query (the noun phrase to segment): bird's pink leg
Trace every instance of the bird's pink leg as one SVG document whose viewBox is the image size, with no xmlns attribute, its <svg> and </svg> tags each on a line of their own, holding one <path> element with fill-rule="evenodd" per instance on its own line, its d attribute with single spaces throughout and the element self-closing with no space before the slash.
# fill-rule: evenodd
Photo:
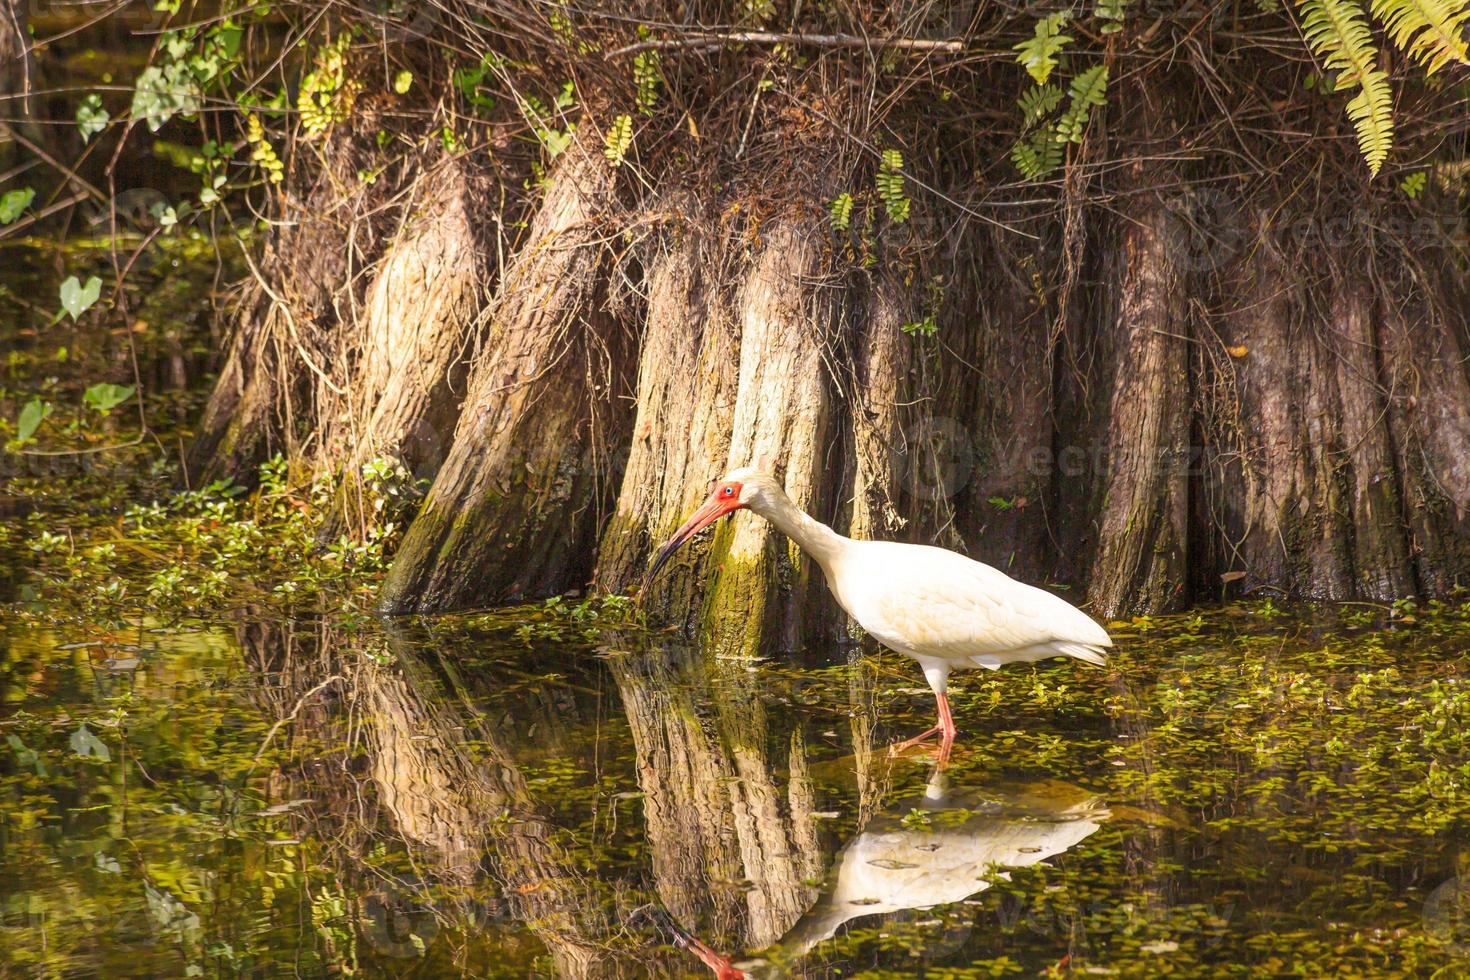
<svg viewBox="0 0 1470 980">
<path fill-rule="evenodd" d="M 890 749 L 890 754 L 895 754 L 920 743 L 937 733 L 942 735 L 940 751 L 942 756 L 947 756 L 957 734 L 957 729 L 953 720 L 946 693 L 936 693 L 939 719 L 936 725 L 916 736 L 903 742 L 893 745 Z"/>
<path fill-rule="evenodd" d="M 735 967 L 730 959 L 721 955 L 697 939 L 690 937 L 688 947 L 714 974 L 717 980 L 747 980 L 749 975 Z"/>
</svg>

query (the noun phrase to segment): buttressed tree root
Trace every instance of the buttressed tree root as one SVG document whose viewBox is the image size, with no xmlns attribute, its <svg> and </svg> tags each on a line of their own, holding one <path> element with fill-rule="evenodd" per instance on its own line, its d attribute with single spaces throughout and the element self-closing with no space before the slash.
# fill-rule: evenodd
<svg viewBox="0 0 1470 980">
<path fill-rule="evenodd" d="M 366 461 L 387 456 L 432 482 L 382 584 L 386 612 L 438 612 L 589 588 L 626 594 L 640 582 L 649 555 L 726 469 L 769 458 L 794 501 L 842 532 L 954 547 L 1032 582 L 1056 584 L 1100 617 L 1169 610 L 1200 598 L 1247 594 L 1340 599 L 1453 594 L 1470 582 L 1470 316 L 1457 194 L 1407 196 L 1368 174 L 1333 105 L 1269 95 L 1302 90 L 1314 62 L 1280 54 L 1291 6 L 1243 15 L 1268 44 L 1189 14 L 1115 26 L 1093 50 L 1074 38 L 1068 57 L 1118 76 L 1034 182 L 1016 173 L 1041 129 L 1013 106 L 1027 95 L 1050 126 L 1073 107 L 1064 66 L 1056 110 L 1012 58 L 953 56 L 957 51 L 1007 51 L 1034 34 L 1034 18 L 996 4 L 912 24 L 888 7 L 801 7 L 809 33 L 774 44 L 693 35 L 669 24 L 737 22 L 743 14 L 719 2 L 641 8 L 648 30 L 574 6 L 520 19 L 447 0 L 419 34 L 395 38 L 370 52 L 396 67 L 459 61 L 463 47 L 507 57 L 477 61 L 480 81 L 394 116 L 410 156 L 366 188 L 356 172 L 386 164 L 369 107 L 295 154 L 273 233 L 195 446 L 190 473 L 243 476 L 271 451 L 341 483 L 334 530 L 366 527 L 373 515 L 353 476 Z M 652 619 L 702 633 L 722 653 L 790 646 L 843 626 L 811 562 L 760 520 L 737 514 L 688 551 L 642 597 Z M 392 94 L 363 57 L 359 106 L 408 106 L 427 86 Z M 1434 160 L 1448 139 L 1431 126 L 1401 127 L 1403 160 Z M 1226 126 L 1214 94 L 1223 78 L 1242 106 Z M 498 201 L 479 191 L 475 168 L 497 168 Z M 1438 104 L 1439 89 L 1418 84 L 1403 106 Z M 1147 54 L 1136 71 L 1117 71 L 1128 44 Z M 443 132 L 446 117 L 465 122 L 455 141 Z"/>
<path fill-rule="evenodd" d="M 607 237 L 616 233 L 607 220 L 616 206 L 613 168 L 589 140 L 579 140 L 561 155 L 543 191 L 543 201 L 518 252 L 504 274 L 490 314 L 491 323 L 474 369 L 449 453 L 399 551 L 379 598 L 383 609 L 395 612 L 444 610 L 472 602 L 540 595 L 577 586 L 591 574 L 597 527 L 608 497 L 607 464 L 625 441 L 630 419 L 629 400 L 631 365 L 629 331 L 606 309 L 611 260 Z"/>
</svg>

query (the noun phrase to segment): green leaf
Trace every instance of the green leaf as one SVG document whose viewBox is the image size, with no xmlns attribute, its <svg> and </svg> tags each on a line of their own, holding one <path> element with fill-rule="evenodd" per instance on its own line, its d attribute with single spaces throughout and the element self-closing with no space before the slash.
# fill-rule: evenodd
<svg viewBox="0 0 1470 980">
<path fill-rule="evenodd" d="M 1301 16 L 1302 32 L 1314 53 L 1321 58 L 1326 69 L 1337 72 L 1333 91 L 1342 91 L 1357 88 L 1362 89 L 1347 105 L 1347 113 L 1357 132 L 1360 149 L 1372 175 L 1377 175 L 1393 143 L 1392 93 L 1387 74 L 1379 65 L 1379 53 L 1370 27 L 1362 9 L 1354 0 L 1295 0 Z"/>
<path fill-rule="evenodd" d="M 605 135 L 604 156 L 616 166 L 621 165 L 633 140 L 632 120 L 629 114 L 621 114 L 615 120 Z"/>
<path fill-rule="evenodd" d="M 24 211 L 29 207 L 35 196 L 34 188 L 25 187 L 6 192 L 0 199 L 0 225 L 7 225 L 17 220 Z"/>
<path fill-rule="evenodd" d="M 909 335 L 916 335 L 930 337 L 937 333 L 938 325 L 935 315 L 931 313 L 922 320 L 905 323 L 901 325 L 902 332 Z"/>
<path fill-rule="evenodd" d="M 91 136 L 101 132 L 105 129 L 110 119 L 108 112 L 102 106 L 100 96 L 94 93 L 85 97 L 76 112 L 76 121 L 84 142 L 89 141 Z"/>
<path fill-rule="evenodd" d="M 17 421 L 17 435 L 20 440 L 27 440 L 32 438 L 42 422 L 52 411 L 52 406 L 38 398 L 32 398 L 20 411 Z"/>
<path fill-rule="evenodd" d="M 83 286 L 77 276 L 70 276 L 60 285 L 59 296 L 63 309 L 75 320 L 79 319 L 80 314 L 92 306 L 100 297 L 101 280 L 95 276 L 90 277 Z"/>
<path fill-rule="evenodd" d="M 118 385 L 104 382 L 93 385 L 86 390 L 83 396 L 83 400 L 87 405 L 100 412 L 106 412 L 132 397 L 136 388 L 130 385 Z"/>
<path fill-rule="evenodd" d="M 1012 162 L 1027 180 L 1036 180 L 1059 167 L 1062 161 L 1064 144 L 1057 136 L 1055 126 L 1047 126 L 1035 130 L 1028 136 L 1018 141 L 1013 148 L 1011 156 Z"/>
<path fill-rule="evenodd" d="M 565 131 L 561 131 L 553 129 L 545 129 L 537 132 L 547 150 L 549 157 L 554 158 L 567 149 L 572 141 L 574 128 L 570 127 Z"/>
<path fill-rule="evenodd" d="M 392 85 L 393 90 L 399 94 L 405 94 L 411 89 L 414 78 L 412 71 L 402 70 L 395 75 Z"/>
<path fill-rule="evenodd" d="M 149 208 L 149 213 L 158 223 L 161 228 L 173 227 L 178 223 L 179 217 L 175 208 L 163 201 L 157 201 Z"/>
<path fill-rule="evenodd" d="M 639 109 L 643 114 L 651 114 L 658 101 L 661 78 L 660 67 L 660 57 L 657 51 L 649 50 L 638 54 L 634 59 L 633 72 L 636 91 L 636 102 Z"/>
<path fill-rule="evenodd" d="M 152 64 L 140 74 L 136 83 L 131 112 L 134 119 L 143 119 L 151 132 L 158 132 L 175 114 L 192 115 L 198 112 L 202 103 L 202 95 L 197 82 L 186 64 L 176 63 L 162 67 Z"/>
<path fill-rule="evenodd" d="M 1058 33 L 1070 18 L 1070 13 L 1062 12 L 1039 19 L 1036 23 L 1034 37 L 1012 47 L 1019 52 L 1017 60 L 1027 71 L 1038 85 L 1046 84 L 1052 72 L 1059 65 L 1056 56 L 1066 44 L 1074 40 L 1071 36 Z"/>
<path fill-rule="evenodd" d="M 1126 6 L 1129 0 L 1096 0 L 1094 13 L 1101 22 L 1100 33 L 1105 34 L 1115 33 L 1122 29 L 1123 23 L 1126 17 Z"/>
<path fill-rule="evenodd" d="M 1057 85 L 1048 84 L 1030 87 L 1017 102 L 1023 113 L 1023 130 L 1029 130 L 1056 109 L 1065 94 Z"/>
<path fill-rule="evenodd" d="M 41 757 L 35 750 L 31 749 L 16 735 L 10 734 L 5 738 L 15 755 L 16 761 L 20 766 L 32 768 L 37 775 L 44 778 L 48 775 L 48 771 Z"/>
<path fill-rule="evenodd" d="M 1056 125 L 1056 136 L 1062 142 L 1081 143 L 1092 109 L 1105 104 L 1108 78 L 1108 67 L 1104 64 L 1098 64 L 1074 78 L 1069 86 L 1070 104 Z"/>
<path fill-rule="evenodd" d="M 905 192 L 905 180 L 902 171 L 904 163 L 902 153 L 898 149 L 890 148 L 882 151 L 880 159 L 880 170 L 875 176 L 875 184 L 879 196 L 891 221 L 901 224 L 905 222 L 909 216 L 911 203 Z"/>
<path fill-rule="evenodd" d="M 830 202 L 828 208 L 831 225 L 835 231 L 846 231 L 849 227 L 854 200 L 850 193 L 844 192 Z"/>
<path fill-rule="evenodd" d="M 1460 0 L 1372 0 L 1372 12 L 1382 23 L 1396 46 L 1424 66 L 1426 75 L 1432 75 L 1449 62 L 1470 63 L 1470 52 L 1463 37 L 1466 24 L 1470 19 L 1470 4 Z"/>
<path fill-rule="evenodd" d="M 109 748 L 89 730 L 84 723 L 70 736 L 69 743 L 73 751 L 79 756 L 85 758 L 95 758 L 108 763 L 111 759 Z"/>
</svg>

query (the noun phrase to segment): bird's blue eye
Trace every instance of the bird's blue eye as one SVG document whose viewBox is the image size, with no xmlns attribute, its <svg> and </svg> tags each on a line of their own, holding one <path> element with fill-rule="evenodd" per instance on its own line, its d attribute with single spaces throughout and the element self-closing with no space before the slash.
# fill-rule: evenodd
<svg viewBox="0 0 1470 980">
<path fill-rule="evenodd" d="M 733 494 L 733 487 L 729 486 L 726 486 L 723 491 L 726 496 L 729 496 Z"/>
</svg>

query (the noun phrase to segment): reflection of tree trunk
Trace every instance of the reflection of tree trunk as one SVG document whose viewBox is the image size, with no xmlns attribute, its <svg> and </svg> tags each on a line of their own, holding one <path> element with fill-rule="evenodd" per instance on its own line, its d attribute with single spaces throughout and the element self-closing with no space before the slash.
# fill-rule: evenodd
<svg viewBox="0 0 1470 980">
<path fill-rule="evenodd" d="M 756 675 L 740 670 L 715 681 L 713 692 L 723 746 L 730 759 L 736 779 L 731 785 L 732 810 L 746 876 L 755 886 L 747 895 L 749 942 L 758 946 L 774 941 L 811 902 L 816 893 L 812 884 L 821 872 L 822 856 L 815 852 L 816 839 L 811 823 L 810 781 L 805 778 L 801 742 L 794 732 L 786 759 L 771 759 L 767 715 Z M 778 784 L 775 769 L 781 761 L 788 764 L 789 779 L 784 793 Z"/>
<path fill-rule="evenodd" d="M 759 694 L 707 676 L 699 652 L 692 647 L 649 645 L 612 660 L 612 668 L 633 735 L 656 885 L 662 900 L 682 923 L 699 927 L 727 948 L 770 943 L 795 921 L 815 894 L 808 882 L 819 873 L 821 862 L 812 815 L 814 800 L 799 732 L 791 735 L 785 763 L 792 777 L 783 792 L 766 751 L 768 738 Z"/>
<path fill-rule="evenodd" d="M 469 877 L 477 866 L 479 854 L 488 849 L 490 868 L 518 921 L 524 922 L 548 947 L 560 976 L 575 978 L 620 975 L 607 943 L 615 927 L 606 917 L 607 896 L 579 872 L 572 846 L 531 793 L 501 735 L 477 720 L 466 727 L 464 716 L 450 710 L 445 693 L 402 644 L 394 644 L 402 671 L 373 668 L 359 681 L 358 696 L 365 709 L 363 721 L 371 748 L 371 769 L 381 797 L 401 833 L 440 852 L 445 874 Z M 472 754 L 465 741 L 468 726 L 483 757 Z"/>
<path fill-rule="evenodd" d="M 450 896 L 475 894 L 483 864 L 513 916 L 547 947 L 559 977 L 623 977 L 634 954 L 644 963 L 655 953 L 626 946 L 608 912 L 614 901 L 613 883 L 584 876 L 576 844 L 535 796 L 519 768 L 507 736 L 470 709 L 458 710 L 456 692 L 448 691 L 408 644 L 390 636 L 395 666 L 381 666 L 354 649 L 362 637 L 342 638 L 319 626 L 298 634 L 294 627 L 246 621 L 238 629 L 249 658 L 263 668 L 261 677 L 281 678 L 281 687 L 260 692 L 269 714 L 285 719 L 305 693 L 336 672 L 347 681 L 303 705 L 276 744 L 301 737 L 313 756 L 291 793 L 294 798 L 310 798 L 311 837 L 341 846 L 333 850 L 364 898 L 382 877 L 382 869 L 366 870 L 361 857 L 381 847 L 374 802 L 394 832 L 412 847 L 417 867 Z M 360 745 L 365 757 L 361 770 L 330 756 Z M 458 931 L 474 928 L 475 909 L 465 907 Z M 429 896 L 425 901 L 441 913 L 455 911 Z M 352 776 L 359 770 L 371 781 L 369 793 Z M 331 762 L 316 757 L 325 749 Z"/>
<path fill-rule="evenodd" d="M 1147 682 L 1133 688 L 1120 679 L 1112 683 L 1114 701 L 1122 707 L 1113 716 L 1113 729 L 1116 736 L 1127 740 L 1125 750 L 1133 785 L 1140 788 L 1140 795 L 1128 802 L 1144 811 L 1165 815 L 1165 804 L 1155 797 L 1156 769 L 1150 740 L 1153 736 Z M 1130 878 L 1137 893 L 1149 897 L 1157 910 L 1167 910 L 1177 902 L 1179 887 L 1175 877 L 1160 867 L 1184 866 L 1185 862 L 1173 863 L 1169 849 L 1171 837 L 1164 828 L 1167 821 L 1166 817 L 1132 829 L 1123 839 L 1124 873 Z"/>
<path fill-rule="evenodd" d="M 377 787 L 379 799 L 393 817 L 396 829 L 408 840 L 437 850 L 439 866 L 453 879 L 470 880 L 478 867 L 479 857 L 488 844 L 485 815 L 498 812 L 505 799 L 497 799 L 475 765 L 459 748 L 447 719 L 439 718 L 442 708 L 431 699 L 420 698 L 399 670 L 369 665 L 357 678 L 356 691 L 368 744 L 369 771 Z"/>
</svg>

